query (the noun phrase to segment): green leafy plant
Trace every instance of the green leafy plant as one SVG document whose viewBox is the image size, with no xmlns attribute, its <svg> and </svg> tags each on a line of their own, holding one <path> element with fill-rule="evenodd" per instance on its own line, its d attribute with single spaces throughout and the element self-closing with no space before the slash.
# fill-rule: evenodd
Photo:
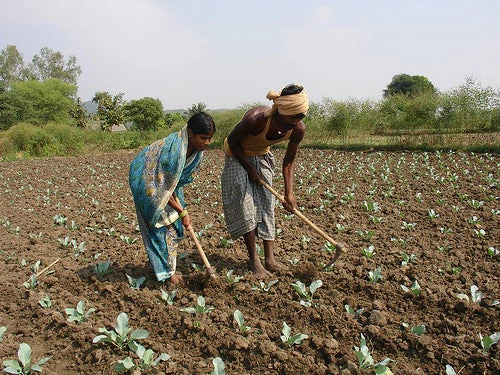
<svg viewBox="0 0 500 375">
<path fill-rule="evenodd" d="M 68 316 L 67 320 L 70 322 L 76 321 L 77 322 L 85 322 L 96 309 L 94 308 L 90 308 L 86 311 L 86 304 L 84 300 L 80 300 L 77 304 L 77 308 L 66 308 L 65 311 Z"/>
<path fill-rule="evenodd" d="M 410 330 L 414 335 L 419 336 L 423 335 L 425 333 L 426 329 L 425 325 L 417 325 L 419 326 L 414 326 L 410 328 Z M 405 323 L 402 323 L 402 325 L 405 329 L 409 328 L 409 324 Z"/>
<path fill-rule="evenodd" d="M 373 357 L 372 357 L 366 344 L 366 340 L 363 334 L 359 334 L 361 335 L 360 345 L 359 347 L 355 346 L 354 347 L 357 358 L 358 359 L 359 367 L 363 370 L 373 369 L 376 374 L 391 374 L 390 370 L 388 369 L 387 365 L 391 360 L 390 358 L 386 358 L 382 361 L 378 363 L 375 363 Z"/>
<path fill-rule="evenodd" d="M 36 274 L 32 274 L 29 280 L 23 283 L 23 286 L 28 289 L 35 289 L 38 284 L 38 280 L 37 279 Z"/>
<path fill-rule="evenodd" d="M 366 211 L 371 212 L 375 212 L 379 210 L 379 203 L 371 201 L 363 201 L 363 207 Z"/>
<path fill-rule="evenodd" d="M 405 221 L 403 221 L 402 224 L 401 229 L 406 230 L 410 230 L 415 228 L 417 224 L 415 223 L 408 223 Z"/>
<path fill-rule="evenodd" d="M 98 278 L 102 278 L 103 277 L 109 272 L 109 268 L 111 264 L 111 261 L 107 260 L 109 261 L 103 261 L 99 262 L 94 266 L 94 270 L 98 277 Z"/>
<path fill-rule="evenodd" d="M 133 351 L 135 351 L 137 347 L 136 340 L 145 339 L 149 336 L 148 330 L 138 329 L 133 331 L 128 325 L 129 319 L 126 313 L 122 312 L 117 316 L 117 324 L 114 328 L 114 330 L 109 330 L 103 327 L 99 328 L 98 331 L 103 335 L 98 335 L 93 339 L 93 343 L 104 342 L 110 343 L 116 347 L 121 349 L 122 348 L 127 347 Z"/>
<path fill-rule="evenodd" d="M 226 280 L 227 280 L 229 285 L 232 285 L 241 281 L 245 277 L 241 276 L 234 275 L 233 270 L 229 270 L 226 275 Z"/>
<path fill-rule="evenodd" d="M 7 329 L 5 326 L 0 326 L 0 341 L 4 340 L 3 339 L 3 336 Z"/>
<path fill-rule="evenodd" d="M 168 305 L 173 305 L 173 301 L 178 291 L 178 289 L 174 289 L 170 294 L 162 289 L 161 290 L 161 296 L 162 300 L 166 301 Z"/>
<path fill-rule="evenodd" d="M 51 308 L 52 306 L 52 302 L 49 296 L 47 295 L 46 294 L 43 298 L 38 301 L 41 307 L 46 308 Z"/>
<path fill-rule="evenodd" d="M 138 239 L 139 238 L 132 238 L 128 236 L 124 235 L 120 235 L 120 239 L 127 244 L 131 244 L 135 243 Z"/>
<path fill-rule="evenodd" d="M 480 303 L 483 297 L 483 293 L 480 291 L 476 285 L 472 285 L 470 288 L 471 297 L 469 300 L 469 296 L 466 294 L 461 293 L 457 294 L 457 298 L 465 300 L 468 302 L 471 301 L 476 303 Z"/>
<path fill-rule="evenodd" d="M 282 335 L 280 337 L 283 343 L 284 343 L 289 347 L 293 346 L 294 345 L 300 345 L 303 341 L 303 340 L 308 338 L 308 335 L 300 333 L 293 335 L 291 333 L 291 329 L 285 321 L 283 323 Z"/>
<path fill-rule="evenodd" d="M 347 313 L 354 316 L 356 318 L 358 318 L 364 312 L 364 308 L 360 308 L 356 310 L 353 309 L 349 304 L 345 304 L 344 307 Z"/>
<path fill-rule="evenodd" d="M 416 260 L 416 256 L 415 254 L 411 254 L 409 255 L 404 252 L 400 252 L 401 257 L 402 255 L 403 260 L 401 263 L 402 266 L 405 266 L 412 262 Z"/>
<path fill-rule="evenodd" d="M 365 241 L 370 241 L 373 236 L 376 233 L 372 230 L 368 230 L 364 231 L 360 230 L 356 230 L 356 234 L 357 234 Z"/>
<path fill-rule="evenodd" d="M 400 285 L 404 292 L 405 291 L 406 293 L 410 293 L 414 296 L 417 297 L 419 296 L 421 292 L 421 288 L 417 280 L 415 280 L 409 288 L 404 285 Z"/>
<path fill-rule="evenodd" d="M 142 371 L 147 371 L 154 367 L 161 361 L 167 361 L 172 357 L 165 353 L 162 353 L 155 358 L 156 353 L 151 349 L 147 349 L 141 345 L 136 343 L 136 348 L 135 353 L 140 361 L 136 364 L 132 358 L 128 357 L 122 360 L 118 360 L 118 363 L 114 366 L 113 370 L 118 373 L 121 373 L 138 369 Z"/>
<path fill-rule="evenodd" d="M 382 279 L 381 267 L 378 267 L 374 269 L 376 270 L 370 271 L 369 270 L 368 277 L 369 281 L 375 283 L 376 283 Z"/>
<path fill-rule="evenodd" d="M 488 353 L 492 345 L 497 344 L 500 339 L 500 332 L 497 332 L 493 334 L 488 336 L 484 336 L 484 338 L 479 332 L 480 342 L 484 354 Z"/>
<path fill-rule="evenodd" d="M 362 255 L 369 259 L 370 258 L 374 255 L 376 254 L 374 245 L 370 245 L 367 247 L 362 249 Z"/>
<path fill-rule="evenodd" d="M 212 363 L 214 367 L 214 369 L 211 373 L 211 375 L 224 375 L 226 374 L 225 369 L 225 365 L 223 361 L 220 357 L 217 357 L 212 360 Z"/>
<path fill-rule="evenodd" d="M 500 252 L 500 251 L 496 249 L 493 247 L 489 247 L 487 250 L 488 255 L 491 257 L 497 256 Z"/>
<path fill-rule="evenodd" d="M 314 294 L 318 288 L 322 286 L 323 284 L 321 280 L 317 280 L 311 283 L 308 289 L 302 282 L 298 280 L 296 283 L 291 283 L 292 287 L 296 290 L 298 294 L 306 299 L 306 301 L 300 300 L 300 304 L 307 307 L 311 307 L 312 301 Z"/>
<path fill-rule="evenodd" d="M 277 279 L 276 279 L 269 281 L 269 282 L 266 286 L 266 283 L 262 281 L 259 282 L 259 286 L 252 286 L 252 290 L 255 291 L 269 292 L 272 286 L 276 284 L 279 280 Z"/>
<path fill-rule="evenodd" d="M 126 276 L 128 280 L 129 284 L 129 286 L 133 289 L 140 289 L 145 280 L 145 277 L 141 277 L 137 278 L 132 277 L 127 274 Z"/>
<path fill-rule="evenodd" d="M 69 218 L 56 214 L 53 219 L 54 219 L 54 223 L 57 225 L 65 225 L 68 219 Z"/>
<path fill-rule="evenodd" d="M 243 335 L 247 335 L 250 331 L 252 328 L 244 324 L 245 322 L 244 317 L 241 311 L 239 310 L 235 310 L 233 314 L 234 318 L 235 319 L 237 323 L 241 334 Z"/>
<path fill-rule="evenodd" d="M 207 314 L 211 312 L 214 308 L 210 306 L 206 306 L 206 304 L 205 300 L 203 296 L 198 296 L 197 301 L 197 302 L 194 307 L 181 308 L 180 311 L 192 314 Z"/>
<path fill-rule="evenodd" d="M 40 360 L 36 363 L 32 365 L 32 357 L 31 359 L 32 350 L 30 346 L 25 343 L 21 343 L 18 350 L 18 360 L 12 359 L 3 361 L 4 368 L 4 372 L 11 374 L 31 375 L 35 372 L 42 372 L 42 366 L 52 357 L 45 357 Z"/>
</svg>

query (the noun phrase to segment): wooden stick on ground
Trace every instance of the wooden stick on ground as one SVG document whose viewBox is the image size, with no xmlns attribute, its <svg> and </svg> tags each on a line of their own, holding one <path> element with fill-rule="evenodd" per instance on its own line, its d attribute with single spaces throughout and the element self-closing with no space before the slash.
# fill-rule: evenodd
<svg viewBox="0 0 500 375">
<path fill-rule="evenodd" d="M 35 276 L 37 278 L 58 262 L 60 261 L 60 258 L 58 258 L 46 267 L 37 273 Z M 25 282 L 29 282 L 31 278 L 30 276 L 30 278 Z"/>
</svg>

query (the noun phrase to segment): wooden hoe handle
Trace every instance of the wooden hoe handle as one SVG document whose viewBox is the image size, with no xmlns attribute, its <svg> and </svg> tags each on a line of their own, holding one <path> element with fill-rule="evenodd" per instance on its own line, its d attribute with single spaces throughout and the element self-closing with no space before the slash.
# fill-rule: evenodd
<svg viewBox="0 0 500 375">
<path fill-rule="evenodd" d="M 326 240 L 336 247 L 338 253 L 340 256 L 340 251 L 344 251 L 343 245 L 339 243 L 332 238 L 322 230 L 306 217 L 298 210 L 294 208 L 293 213 L 299 217 L 321 236 Z M 260 179 L 260 183 L 267 189 L 277 198 L 283 203 L 285 203 L 284 197 L 282 196 L 267 183 Z M 338 256 L 334 259 L 338 258 Z"/>
<path fill-rule="evenodd" d="M 206 269 L 210 276 L 210 277 L 214 278 L 216 277 L 215 270 L 210 264 L 200 244 L 192 226 L 190 225 L 186 228 L 190 233 L 192 238 L 195 243 L 199 253 L 202 259 Z"/>
</svg>

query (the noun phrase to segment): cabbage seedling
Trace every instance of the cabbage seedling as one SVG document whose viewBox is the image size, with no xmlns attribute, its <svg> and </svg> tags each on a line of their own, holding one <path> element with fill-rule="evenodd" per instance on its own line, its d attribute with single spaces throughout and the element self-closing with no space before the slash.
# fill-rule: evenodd
<svg viewBox="0 0 500 375">
<path fill-rule="evenodd" d="M 490 349 L 493 344 L 497 344 L 500 339 L 500 332 L 497 332 L 493 334 L 488 336 L 484 336 L 484 338 L 479 332 L 480 342 L 484 354 L 488 353 Z"/>
<path fill-rule="evenodd" d="M 489 247 L 487 250 L 488 255 L 491 257 L 497 256 L 500 253 L 499 250 L 498 250 L 493 247 Z"/>
<path fill-rule="evenodd" d="M 120 239 L 127 244 L 132 244 L 136 242 L 137 240 L 137 238 L 131 238 L 128 236 L 124 235 L 120 235 Z"/>
<path fill-rule="evenodd" d="M 411 293 L 413 296 L 418 297 L 420 294 L 421 290 L 420 285 L 419 285 L 417 280 L 415 280 L 409 288 L 404 285 L 400 285 L 403 290 L 407 293 Z"/>
<path fill-rule="evenodd" d="M 290 259 L 288 260 L 291 265 L 295 267 L 296 266 L 298 265 L 299 261 L 299 259 L 297 258 L 292 258 L 294 259 Z"/>
<path fill-rule="evenodd" d="M 5 326 L 1 326 L 0 329 L 0 341 L 4 340 L 3 339 L 3 336 L 7 329 Z"/>
<path fill-rule="evenodd" d="M 52 306 L 52 302 L 49 296 L 48 295 L 44 295 L 46 296 L 44 297 L 38 301 L 41 307 L 46 308 L 51 308 Z"/>
<path fill-rule="evenodd" d="M 145 277 L 134 278 L 130 276 L 127 274 L 126 276 L 128 280 L 129 284 L 130 287 L 134 289 L 140 289 L 145 280 Z"/>
<path fill-rule="evenodd" d="M 382 268 L 378 267 L 373 271 L 369 271 L 368 276 L 369 281 L 375 283 L 382 279 L 381 269 Z"/>
<path fill-rule="evenodd" d="M 60 215 L 56 214 L 53 219 L 54 219 L 54 223 L 57 225 L 63 225 L 67 222 L 68 218 Z"/>
<path fill-rule="evenodd" d="M 214 365 L 214 369 L 211 373 L 211 375 L 225 375 L 225 366 L 223 360 L 219 357 L 217 357 L 212 360 L 213 367 Z"/>
<path fill-rule="evenodd" d="M 38 283 L 37 279 L 36 274 L 32 274 L 29 280 L 23 283 L 23 287 L 24 286 L 28 289 L 35 289 L 38 284 Z"/>
<path fill-rule="evenodd" d="M 359 308 L 358 310 L 354 310 L 354 309 L 349 306 L 351 305 L 345 304 L 344 307 L 347 312 L 348 313 L 352 315 L 356 318 L 357 318 L 364 312 L 364 308 Z"/>
<path fill-rule="evenodd" d="M 111 261 L 107 260 L 109 261 L 105 261 L 99 262 L 94 266 L 94 270 L 98 277 L 99 278 L 101 278 L 105 276 L 109 271 L 109 266 L 111 265 Z"/>
<path fill-rule="evenodd" d="M 259 291 L 259 290 L 263 292 L 268 292 L 274 284 L 275 285 L 278 281 L 278 279 L 274 279 L 276 280 L 271 280 L 266 286 L 265 282 L 261 281 L 259 282 L 259 286 L 252 286 L 252 290 L 255 291 Z"/>
<path fill-rule="evenodd" d="M 309 291 L 308 291 L 306 286 L 302 282 L 298 280 L 296 283 L 291 284 L 293 288 L 297 291 L 300 296 L 305 298 L 307 301 L 300 300 L 300 304 L 307 307 L 310 307 L 312 302 L 313 296 L 315 292 L 318 288 L 322 286 L 322 282 L 321 280 L 317 280 L 311 283 L 309 287 Z"/>
<path fill-rule="evenodd" d="M 412 262 L 416 259 L 416 255 L 414 254 L 407 255 L 405 252 L 400 252 L 401 257 L 402 255 L 403 260 L 401 263 L 402 266 L 405 266 Z"/>
<path fill-rule="evenodd" d="M 234 317 L 237 323 L 241 334 L 243 335 L 247 335 L 252 328 L 244 324 L 245 322 L 244 317 L 241 311 L 239 310 L 235 310 L 233 314 Z"/>
<path fill-rule="evenodd" d="M 35 372 L 42 372 L 42 366 L 52 357 L 45 357 L 40 360 L 35 364 L 31 363 L 31 358 L 32 350 L 30 346 L 25 343 L 21 343 L 18 350 L 18 361 L 14 359 L 8 360 L 3 361 L 3 365 L 5 366 L 4 371 L 10 374 L 16 374 L 27 375 L 31 374 Z"/>
<path fill-rule="evenodd" d="M 185 312 L 192 314 L 207 314 L 213 310 L 215 308 L 208 306 L 206 306 L 206 304 L 205 300 L 203 296 L 198 296 L 196 305 L 193 307 L 181 308 L 180 311 Z"/>
<path fill-rule="evenodd" d="M 172 357 L 165 353 L 161 353 L 156 359 L 154 357 L 156 353 L 151 349 L 147 349 L 140 344 L 136 344 L 137 348 L 135 352 L 139 359 L 139 364 L 134 363 L 134 361 L 129 357 L 119 361 L 114 367 L 114 371 L 120 373 L 128 371 L 132 371 L 139 368 L 143 371 L 146 371 L 157 365 L 161 361 L 167 361 Z"/>
<path fill-rule="evenodd" d="M 446 374 L 447 375 L 456 375 L 456 373 L 454 369 L 451 365 L 447 364 L 445 368 Z"/>
<path fill-rule="evenodd" d="M 168 292 L 167 292 L 162 289 L 161 290 L 161 296 L 162 300 L 166 301 L 168 305 L 173 305 L 173 301 L 177 293 L 178 289 L 176 289 L 172 290 L 171 294 L 169 296 Z"/>
<path fill-rule="evenodd" d="M 232 273 L 234 272 L 233 270 L 229 270 L 226 275 L 226 278 L 230 286 L 231 285 L 237 283 L 243 279 L 245 278 L 242 276 L 236 276 Z"/>
<path fill-rule="evenodd" d="M 117 318 L 117 324 L 114 328 L 114 332 L 103 327 L 99 328 L 98 331 L 104 334 L 96 336 L 93 340 L 93 343 L 97 343 L 101 341 L 108 342 L 117 347 L 121 349 L 127 346 L 133 351 L 136 351 L 137 345 L 136 340 L 142 339 L 146 339 L 149 335 L 148 330 L 137 329 L 132 332 L 129 337 L 128 335 L 132 329 L 128 325 L 129 320 L 127 314 L 121 311 Z"/>
<path fill-rule="evenodd" d="M 67 320 L 70 322 L 74 321 L 79 322 L 83 322 L 87 320 L 90 316 L 97 309 L 93 308 L 89 308 L 86 312 L 85 307 L 86 309 L 86 304 L 84 300 L 80 300 L 77 305 L 76 309 L 74 308 L 66 308 L 65 311 L 68 316 Z"/>
<path fill-rule="evenodd" d="M 462 293 L 456 294 L 457 298 L 465 300 L 468 302 L 470 301 L 478 303 L 480 303 L 483 297 L 483 292 L 479 291 L 477 286 L 475 285 L 470 286 L 471 298 L 469 299 L 468 295 Z"/>
<path fill-rule="evenodd" d="M 377 253 L 375 251 L 374 245 L 371 245 L 366 248 L 363 248 L 362 253 L 366 258 L 370 258 Z"/>
<path fill-rule="evenodd" d="M 363 334 L 359 334 L 361 335 L 360 347 L 354 346 L 355 352 L 358 359 L 359 366 L 362 370 L 373 369 L 376 374 L 390 374 L 392 373 L 386 365 L 392 360 L 390 358 L 386 358 L 382 361 L 378 363 L 374 363 L 374 360 L 369 351 L 369 349 L 366 345 L 366 340 Z"/>
<path fill-rule="evenodd" d="M 284 320 L 283 325 L 282 334 L 280 337 L 283 343 L 287 344 L 288 348 L 294 345 L 300 345 L 303 341 L 303 340 L 308 338 L 308 335 L 300 333 L 299 333 L 295 335 L 291 335 L 291 329 L 287 324 Z"/>
</svg>

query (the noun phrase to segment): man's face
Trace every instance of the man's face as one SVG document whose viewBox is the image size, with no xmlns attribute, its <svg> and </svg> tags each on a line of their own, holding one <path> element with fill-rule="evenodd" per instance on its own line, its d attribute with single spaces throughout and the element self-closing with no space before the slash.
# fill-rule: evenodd
<svg viewBox="0 0 500 375">
<path fill-rule="evenodd" d="M 291 130 L 295 128 L 301 121 L 301 120 L 305 118 L 305 115 L 301 113 L 302 114 L 292 115 L 280 115 L 284 124 L 286 128 L 286 130 Z"/>
</svg>

